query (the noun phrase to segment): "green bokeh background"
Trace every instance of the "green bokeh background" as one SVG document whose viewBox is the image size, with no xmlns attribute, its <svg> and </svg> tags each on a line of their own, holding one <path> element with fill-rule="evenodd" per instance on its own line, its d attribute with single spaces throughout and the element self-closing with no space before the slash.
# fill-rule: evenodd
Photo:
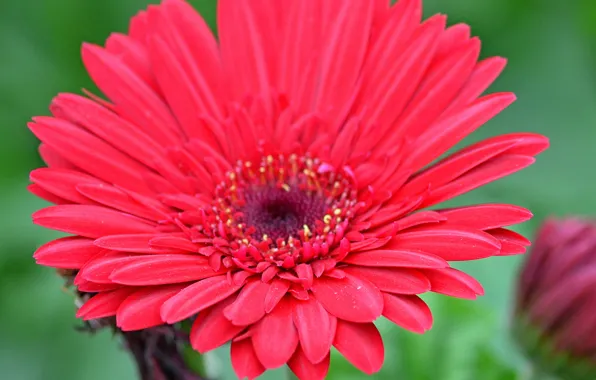
<svg viewBox="0 0 596 380">
<path fill-rule="evenodd" d="M 37 152 L 37 142 L 25 126 L 31 116 L 46 114 L 50 99 L 58 92 L 74 92 L 93 87 L 79 60 L 80 43 L 84 41 L 102 43 L 111 31 L 125 31 L 130 17 L 150 2 L 144 0 L 22 0 L 0 2 L 0 120 L 2 127 L 0 152 L 0 379 L 37 380 L 77 380 L 134 379 L 134 368 L 127 355 L 120 351 L 118 343 L 107 331 L 92 337 L 75 332 L 74 304 L 69 294 L 60 290 L 61 281 L 51 269 L 36 266 L 31 256 L 36 247 L 56 235 L 32 225 L 29 214 L 45 205 L 25 191 L 30 170 L 41 165 Z M 426 14 L 448 13 L 450 23 L 465 21 L 482 40 L 484 56 L 499 55 L 509 58 L 509 67 L 491 89 L 515 91 L 520 99 L 505 112 L 486 125 L 466 142 L 510 131 L 531 131 L 543 133 L 551 138 L 552 146 L 530 169 L 463 196 L 451 203 L 505 202 L 523 205 L 534 211 L 535 219 L 517 228 L 530 238 L 541 220 L 549 215 L 580 214 L 593 216 L 596 212 L 595 146 L 596 139 L 596 4 L 593 0 L 426 0 Z M 516 272 L 522 257 L 504 257 L 460 265 L 482 280 L 487 294 L 477 302 L 461 301 L 443 297 L 430 297 L 436 321 L 432 331 L 422 336 L 407 333 L 380 322 L 386 345 L 386 366 L 375 378 L 429 380 L 520 379 L 526 366 L 512 344 L 507 332 L 508 318 Z M 338 356 L 334 354 L 330 379 L 358 379 L 364 377 Z M 211 365 L 228 379 L 232 375 L 223 350 L 209 357 Z M 216 0 L 194 0 L 195 4 L 213 26 Z M 274 372 L 266 378 L 282 378 L 280 372 Z"/>
</svg>

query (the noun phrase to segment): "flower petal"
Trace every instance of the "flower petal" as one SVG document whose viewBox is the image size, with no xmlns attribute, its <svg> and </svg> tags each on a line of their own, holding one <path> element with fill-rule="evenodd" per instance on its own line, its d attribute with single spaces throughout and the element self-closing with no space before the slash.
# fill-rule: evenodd
<svg viewBox="0 0 596 380">
<path fill-rule="evenodd" d="M 384 293 L 384 305 L 383 316 L 398 325 L 413 332 L 419 333 L 423 333 L 431 328 L 432 324 L 432 314 L 426 303 L 417 296 L 405 295 L 396 295 Z"/>
<path fill-rule="evenodd" d="M 357 368 L 369 375 L 379 371 L 383 365 L 384 359 L 384 348 L 381 336 L 377 329 L 373 323 L 353 323 L 339 319 L 337 322 L 337 329 L 333 345 L 341 354 Z"/>
<path fill-rule="evenodd" d="M 317 299 L 330 314 L 344 320 L 356 322 L 369 322 L 373 321 L 381 315 L 383 307 L 383 298 L 381 292 L 372 283 L 354 276 L 347 275 L 342 279 L 335 279 L 327 277 L 322 277 L 316 280 L 313 284 L 312 291 Z"/>
<path fill-rule="evenodd" d="M 190 341 L 193 348 L 201 354 L 205 353 L 219 347 L 233 338 L 243 330 L 245 326 L 236 326 L 231 323 L 224 314 L 223 311 L 234 301 L 234 297 L 227 297 L 229 298 L 201 312 L 196 319 L 192 326 L 190 334 Z"/>
<path fill-rule="evenodd" d="M 397 249 L 379 249 L 375 250 L 356 253 L 349 255 L 343 262 L 355 265 L 371 267 L 397 267 L 428 268 L 441 268 L 449 266 L 443 258 L 429 254 L 413 250 Z"/>
<path fill-rule="evenodd" d="M 216 276 L 226 271 L 221 271 L 217 272 L 212 269 L 205 257 L 197 255 L 173 254 L 160 255 L 138 256 L 134 259 L 128 261 L 117 268 L 110 274 L 109 279 L 113 282 L 128 285 L 136 285 L 140 286 L 170 284 L 188 282 Z"/>
<path fill-rule="evenodd" d="M 266 315 L 256 327 L 253 335 L 252 340 L 256 355 L 261 363 L 268 369 L 280 367 L 288 362 L 293 355 L 299 340 L 297 332 L 292 319 L 292 304 L 288 297 L 284 297 L 270 313 Z"/>
<path fill-rule="evenodd" d="M 243 287 L 235 301 L 230 305 L 224 309 L 223 313 L 234 325 L 241 326 L 245 326 L 258 322 L 265 314 L 265 299 L 270 289 L 271 285 L 264 283 L 261 280 L 257 279 L 247 283 L 247 284 Z"/>
<path fill-rule="evenodd" d="M 439 212 L 448 219 L 448 223 L 482 230 L 487 230 L 520 223 L 527 221 L 532 217 L 532 213 L 528 210 L 519 206 L 503 204 L 485 204 L 479 205 L 463 207 L 447 210 L 440 210 Z"/>
<path fill-rule="evenodd" d="M 160 309 L 164 302 L 184 288 L 184 285 L 172 285 L 174 286 L 153 287 L 140 289 L 131 294 L 122 302 L 118 308 L 116 316 L 117 326 L 126 331 L 140 330 L 159 325 L 164 323 L 160 315 Z"/>
<path fill-rule="evenodd" d="M 403 268 L 385 268 L 365 267 L 351 266 L 342 269 L 343 271 L 356 277 L 366 279 L 372 283 L 383 292 L 402 294 L 420 294 L 431 290 L 431 284 L 429 280 L 424 274 L 417 270 Z"/>
<path fill-rule="evenodd" d="M 400 233 L 384 248 L 390 248 L 408 250 L 419 250 L 442 258 L 449 261 L 458 260 L 471 260 L 489 257 L 497 254 L 500 250 L 500 244 L 498 240 L 486 232 L 466 227 L 452 226 L 427 226 L 411 229 Z"/>
<path fill-rule="evenodd" d="M 77 311 L 76 316 L 77 318 L 81 318 L 85 320 L 89 320 L 107 317 L 116 315 L 118 309 L 123 302 L 130 294 L 137 289 L 128 287 L 111 291 L 98 293 L 98 294 L 92 297 Z"/>
<path fill-rule="evenodd" d="M 330 363 L 330 354 L 328 352 L 324 359 L 315 364 L 311 363 L 300 346 L 298 348 L 288 363 L 289 367 L 298 379 L 320 380 L 324 380 L 328 372 Z"/>
<path fill-rule="evenodd" d="M 95 238 L 108 235 L 132 233 L 145 233 L 154 232 L 155 228 L 150 224 L 136 217 L 98 206 L 86 205 L 59 205 L 45 208 L 34 213 L 33 218 L 34 223 L 44 227 L 78 235 L 86 237 Z"/>
<path fill-rule="evenodd" d="M 230 284 L 226 275 L 219 275 L 221 276 L 212 277 L 199 281 L 187 287 L 163 304 L 161 311 L 162 320 L 170 324 L 175 323 L 187 318 L 225 299 L 239 290 L 241 285 Z"/>
<path fill-rule="evenodd" d="M 79 237 L 66 237 L 51 241 L 38 248 L 34 255 L 37 264 L 49 266 L 57 268 L 72 269 L 78 269 L 99 253 L 102 249 L 95 246 L 92 240 Z"/>
<path fill-rule="evenodd" d="M 477 295 L 483 295 L 484 291 L 482 286 L 477 280 L 465 273 L 453 268 L 445 268 L 443 269 L 429 269 L 423 270 L 424 275 L 430 280 L 431 285 L 431 291 L 455 297 L 467 299 L 476 299 Z"/>
<path fill-rule="evenodd" d="M 300 345 L 309 362 L 315 364 L 319 363 L 327 357 L 332 344 L 333 338 L 336 332 L 331 330 L 336 327 L 332 323 L 328 313 L 316 299 L 311 297 L 307 300 L 303 301 L 293 301 L 293 318 L 298 334 L 300 341 Z"/>
<path fill-rule="evenodd" d="M 245 339 L 237 341 L 233 341 L 231 345 L 231 360 L 234 371 L 239 379 L 246 379 L 253 380 L 262 374 L 265 370 L 265 368 L 258 359 L 252 344 L 251 339 Z"/>
</svg>

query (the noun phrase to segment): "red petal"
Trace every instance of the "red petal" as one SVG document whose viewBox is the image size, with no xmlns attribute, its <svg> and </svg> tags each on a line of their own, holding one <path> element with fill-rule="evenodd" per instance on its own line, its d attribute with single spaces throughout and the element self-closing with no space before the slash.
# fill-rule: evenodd
<svg viewBox="0 0 596 380">
<path fill-rule="evenodd" d="M 317 279 L 313 284 L 312 291 L 317 299 L 330 314 L 344 320 L 356 322 L 369 322 L 373 321 L 381 315 L 383 307 L 383 300 L 381 292 L 371 283 L 365 280 L 349 275 L 342 279 L 335 279 L 324 277 Z"/>
<path fill-rule="evenodd" d="M 254 280 L 244 285 L 238 296 L 234 302 L 224 310 L 224 314 L 234 325 L 241 326 L 245 326 L 258 322 L 265 314 L 265 299 L 271 286 L 272 285 L 266 284 L 259 280 Z"/>
<path fill-rule="evenodd" d="M 260 362 L 257 357 L 250 338 L 238 341 L 233 341 L 231 345 L 231 361 L 235 372 L 239 379 L 247 379 L 252 380 L 261 375 L 265 371 L 265 367 Z"/>
<path fill-rule="evenodd" d="M 431 328 L 432 324 L 432 314 L 426 303 L 417 296 L 405 295 L 395 295 L 384 293 L 384 305 L 383 316 L 398 325 L 408 330 L 418 333 L 423 333 Z"/>
<path fill-rule="evenodd" d="M 305 301 L 293 301 L 293 318 L 300 340 L 300 345 L 304 351 L 304 355 L 307 357 L 309 362 L 315 364 L 319 363 L 326 358 L 329 354 L 335 332 L 331 330 L 336 327 L 332 324 L 329 314 L 318 301 L 311 297 Z"/>
<path fill-rule="evenodd" d="M 109 284 L 113 283 L 109 277 L 114 270 L 129 262 L 140 259 L 138 255 L 129 255 L 115 252 L 105 251 L 105 253 L 101 254 L 96 258 L 92 260 L 82 267 L 80 273 L 79 271 L 80 276 L 86 280 L 98 283 L 104 283 Z"/>
<path fill-rule="evenodd" d="M 425 268 L 441 268 L 449 266 L 443 258 L 429 254 L 413 250 L 389 249 L 376 250 L 355 253 L 348 256 L 343 262 L 356 265 L 371 267 L 402 267 Z"/>
<path fill-rule="evenodd" d="M 328 352 L 324 359 L 316 364 L 309 361 L 301 347 L 299 346 L 288 363 L 289 367 L 299 380 L 324 380 L 328 372 L 330 361 L 330 354 Z"/>
<path fill-rule="evenodd" d="M 77 190 L 86 197 L 104 205 L 131 215 L 135 215 L 149 220 L 156 221 L 167 219 L 169 210 L 156 200 L 149 198 L 128 190 L 126 191 L 113 186 L 91 184 L 90 183 L 77 185 Z"/>
<path fill-rule="evenodd" d="M 486 231 L 499 240 L 501 244 L 501 250 L 499 254 L 500 256 L 522 254 L 526 252 L 526 247 L 532 244 L 528 239 L 516 232 L 506 229 L 502 228 L 498 228 Z"/>
<path fill-rule="evenodd" d="M 343 271 L 356 277 L 362 278 L 367 280 L 374 284 L 380 291 L 401 294 L 417 294 L 424 293 L 431 290 L 431 283 L 420 271 L 411 269 L 389 268 L 359 267 L 350 266 L 342 269 Z"/>
<path fill-rule="evenodd" d="M 285 364 L 290 360 L 298 344 L 298 335 L 294 326 L 292 318 L 292 305 L 290 299 L 285 296 L 271 312 L 265 316 L 257 326 L 252 337 L 253 344 L 256 354 L 260 361 L 267 369 L 276 368 Z"/>
<path fill-rule="evenodd" d="M 101 180 L 78 171 L 58 168 L 42 168 L 33 170 L 30 174 L 31 181 L 40 186 L 45 190 L 61 198 L 68 200 L 73 203 L 84 204 L 95 203 L 83 196 L 76 190 L 76 186 L 83 183 L 89 183 L 102 184 Z"/>
<path fill-rule="evenodd" d="M 265 298 L 265 310 L 267 314 L 272 310 L 288 291 L 290 287 L 290 282 L 286 280 L 278 279 L 274 279 L 271 283 L 269 290 Z"/>
<path fill-rule="evenodd" d="M 207 278 L 187 287 L 162 305 L 161 313 L 162 319 L 170 324 L 178 322 L 187 318 L 223 300 L 238 291 L 242 286 L 230 284 L 226 275 L 222 275 L 215 277 Z"/>
<path fill-rule="evenodd" d="M 102 250 L 93 244 L 93 240 L 76 237 L 65 237 L 49 242 L 38 248 L 34 255 L 37 264 L 49 266 L 57 268 L 74 269 L 79 269 Z"/>
<path fill-rule="evenodd" d="M 158 234 L 152 233 L 154 234 L 126 234 L 106 236 L 100 238 L 95 241 L 95 244 L 99 247 L 117 251 L 153 254 L 179 253 L 179 250 L 157 248 L 150 246 L 150 242 L 153 238 L 161 236 Z"/>
<path fill-rule="evenodd" d="M 117 326 L 124 331 L 140 330 L 159 325 L 164 323 L 160 316 L 160 309 L 163 303 L 184 288 L 184 285 L 172 285 L 174 286 L 154 287 L 139 290 L 129 295 L 126 299 L 119 307 L 116 314 Z"/>
<path fill-rule="evenodd" d="M 526 168 L 535 162 L 535 158 L 529 156 L 518 154 L 502 154 L 479 165 L 465 174 L 450 182 L 442 186 L 432 189 L 429 197 L 427 197 L 421 207 L 427 207 L 447 200 L 504 177 Z"/>
<path fill-rule="evenodd" d="M 484 291 L 481 284 L 472 277 L 465 273 L 453 268 L 445 268 L 443 269 L 433 269 L 423 270 L 423 272 L 428 278 L 432 285 L 431 291 L 455 297 L 467 299 L 476 299 L 477 295 L 483 295 Z"/>
<path fill-rule="evenodd" d="M 448 223 L 482 230 L 486 230 L 521 223 L 530 219 L 534 215 L 528 210 L 518 206 L 503 204 L 486 204 L 438 211 L 448 219 Z"/>
<path fill-rule="evenodd" d="M 135 289 L 133 288 L 123 288 L 112 291 L 99 293 L 91 298 L 77 311 L 76 316 L 78 318 L 82 318 L 85 320 L 97 319 L 115 315 L 119 307 L 123 302 Z"/>
<path fill-rule="evenodd" d="M 226 272 L 225 271 L 215 272 L 208 263 L 208 260 L 202 256 L 196 255 L 173 255 L 166 255 L 137 256 L 137 258 L 127 262 L 113 271 L 109 277 L 112 282 L 128 285 L 157 285 L 178 283 L 194 281 L 218 275 Z"/>
<path fill-rule="evenodd" d="M 193 348 L 202 354 L 219 347 L 233 338 L 244 329 L 244 326 L 234 326 L 224 315 L 223 311 L 233 300 L 233 296 L 221 302 L 216 305 L 201 312 L 193 324 L 190 334 L 190 341 Z"/>
<path fill-rule="evenodd" d="M 133 233 L 147 233 L 156 231 L 154 226 L 143 221 L 136 217 L 115 211 L 104 207 L 88 205 L 60 205 L 46 208 L 38 211 L 33 214 L 33 222 L 44 227 L 78 235 L 93 238 L 98 238 L 103 236 L 110 235 Z"/>
<path fill-rule="evenodd" d="M 118 114 L 137 125 L 144 126 L 143 130 L 150 134 L 153 139 L 167 146 L 176 144 L 180 142 L 178 126 L 166 104 L 162 101 L 158 95 L 115 55 L 97 46 L 89 44 L 84 44 L 82 50 L 82 57 L 86 68 L 93 80 L 104 94 L 114 102 Z"/>
<path fill-rule="evenodd" d="M 419 250 L 431 254 L 439 256 L 447 261 L 458 260 L 471 260 L 489 257 L 497 254 L 500 249 L 500 244 L 498 240 L 486 232 L 466 227 L 452 226 L 435 226 L 431 227 L 421 227 L 399 233 L 385 248 L 389 248 L 409 250 Z"/>
<path fill-rule="evenodd" d="M 383 365 L 384 357 L 384 348 L 381 336 L 377 329 L 373 323 L 354 323 L 338 319 L 336 333 L 333 345 L 341 354 L 357 368 L 369 375 L 379 371 Z"/>
<path fill-rule="evenodd" d="M 436 122 L 421 135 L 417 141 L 416 148 L 409 157 L 410 163 L 413 168 L 421 168 L 434 160 L 449 149 L 457 144 L 462 139 L 510 105 L 516 98 L 514 94 L 510 93 L 495 93 L 477 99 L 461 111 L 443 118 Z"/>
</svg>

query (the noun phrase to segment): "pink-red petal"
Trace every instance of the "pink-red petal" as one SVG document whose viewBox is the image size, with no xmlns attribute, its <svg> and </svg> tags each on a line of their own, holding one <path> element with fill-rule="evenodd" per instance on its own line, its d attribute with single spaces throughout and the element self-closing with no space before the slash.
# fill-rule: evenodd
<svg viewBox="0 0 596 380">
<path fill-rule="evenodd" d="M 357 368 L 366 374 L 370 375 L 380 370 L 384 361 L 384 348 L 381 336 L 377 329 L 373 323 L 354 323 L 338 319 L 336 333 L 333 345 L 343 356 Z"/>
<path fill-rule="evenodd" d="M 344 320 L 355 322 L 372 322 L 381 315 L 383 307 L 383 298 L 381 293 L 378 288 L 368 281 L 351 275 L 347 275 L 342 279 L 337 279 L 326 277 L 322 277 L 316 280 L 313 285 L 312 290 L 316 298 L 330 314 Z"/>
<path fill-rule="evenodd" d="M 171 286 L 155 287 L 143 288 L 131 294 L 122 302 L 118 308 L 116 316 L 117 326 L 124 331 L 140 330 L 159 325 L 164 323 L 160 315 L 160 309 L 163 303 L 185 287 L 182 285 L 173 285 Z"/>
<path fill-rule="evenodd" d="M 383 293 L 384 305 L 383 316 L 399 326 L 416 333 L 423 333 L 431 328 L 432 324 L 432 315 L 430 310 L 426 303 L 417 296 L 411 295 L 398 295 Z"/>
<path fill-rule="evenodd" d="M 295 352 L 299 340 L 298 334 L 294 325 L 292 315 L 292 304 L 289 298 L 285 296 L 270 313 L 266 315 L 256 327 L 252 337 L 252 341 L 256 355 L 265 368 L 270 369 L 279 367 L 287 363 Z"/>
<path fill-rule="evenodd" d="M 241 285 L 230 284 L 226 275 L 219 275 L 221 276 L 212 277 L 199 281 L 187 287 L 163 304 L 161 311 L 161 317 L 167 323 L 175 323 L 185 319 L 225 299 L 239 290 Z"/>
<path fill-rule="evenodd" d="M 335 333 L 335 326 L 330 318 L 329 314 L 316 299 L 311 297 L 307 300 L 303 301 L 293 301 L 293 318 L 298 334 L 300 341 L 300 345 L 305 355 L 310 363 L 317 364 L 324 360 L 329 353 Z"/>
</svg>

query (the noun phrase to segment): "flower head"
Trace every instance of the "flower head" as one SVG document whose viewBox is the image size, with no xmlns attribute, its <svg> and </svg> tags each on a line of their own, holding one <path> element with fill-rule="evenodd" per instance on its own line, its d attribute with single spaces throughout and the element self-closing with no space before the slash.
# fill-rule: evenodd
<svg viewBox="0 0 596 380">
<path fill-rule="evenodd" d="M 516 336 L 525 350 L 534 361 L 541 371 L 549 372 L 566 380 L 588 380 L 596 378 L 596 295 L 594 291 L 596 284 L 596 222 L 570 218 L 562 220 L 547 220 L 539 231 L 536 240 L 536 244 L 523 267 L 520 275 L 516 308 Z"/>
<path fill-rule="evenodd" d="M 497 57 L 478 62 L 480 43 L 463 23 L 447 28 L 445 16 L 437 15 L 421 23 L 421 0 L 402 0 L 392 7 L 388 1 L 359 0 L 337 1 L 220 0 L 218 7 L 219 41 L 192 7 L 180 0 L 167 0 L 132 18 L 129 34 L 113 34 L 103 47 L 87 44 L 82 49 L 83 62 L 94 81 L 109 100 L 61 93 L 50 106 L 54 117 L 37 117 L 29 126 L 42 142 L 40 152 L 48 167 L 32 171 L 30 191 L 57 205 L 34 213 L 34 223 L 73 235 L 44 244 L 35 254 L 38 264 L 77 271 L 74 283 L 80 292 L 93 295 L 77 312 L 83 320 L 115 316 L 118 327 L 126 332 L 195 318 L 189 340 L 196 350 L 203 353 L 231 341 L 232 363 L 239 377 L 253 378 L 267 369 L 288 364 L 300 379 L 323 378 L 328 369 L 330 346 L 335 346 L 351 363 L 368 374 L 379 370 L 383 361 L 383 343 L 373 321 L 382 316 L 407 329 L 421 333 L 431 328 L 432 314 L 418 295 L 429 291 L 472 299 L 483 292 L 479 282 L 450 266 L 449 262 L 523 253 L 529 241 L 504 227 L 530 219 L 530 212 L 514 205 L 486 204 L 462 208 L 429 210 L 433 206 L 528 166 L 549 143 L 543 136 L 526 133 L 504 135 L 480 142 L 433 163 L 457 143 L 514 101 L 511 92 L 480 96 L 504 68 L 505 60 Z"/>
</svg>

